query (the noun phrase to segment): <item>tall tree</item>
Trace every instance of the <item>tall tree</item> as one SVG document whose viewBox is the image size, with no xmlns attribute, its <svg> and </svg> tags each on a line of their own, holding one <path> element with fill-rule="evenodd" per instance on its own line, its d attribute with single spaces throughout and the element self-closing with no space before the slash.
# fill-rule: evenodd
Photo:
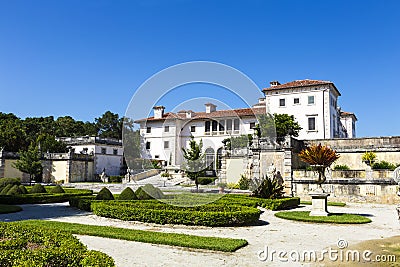
<svg viewBox="0 0 400 267">
<path fill-rule="evenodd" d="M 43 168 L 40 159 L 40 155 L 39 150 L 37 146 L 33 144 L 31 144 L 28 149 L 27 151 L 19 151 L 20 157 L 14 164 L 14 167 L 22 172 L 29 174 L 30 178 L 30 183 L 35 177 L 35 176 L 40 174 L 41 173 Z"/>
<path fill-rule="evenodd" d="M 51 135 L 43 133 L 44 134 L 40 134 L 36 140 L 35 145 L 39 148 L 39 152 L 42 154 L 47 152 L 54 153 L 62 153 L 67 152 L 67 148 L 66 144 L 60 141 L 57 141 L 53 135 Z"/>
<path fill-rule="evenodd" d="M 21 149 L 27 149 L 28 145 L 27 136 L 25 128 L 21 120 L 12 113 L 6 114 L 0 112 L 0 149 L 3 148 L 7 151 L 18 151 Z"/>
<path fill-rule="evenodd" d="M 96 125 L 98 129 L 98 133 L 100 137 L 111 138 L 121 139 L 122 137 L 122 132 L 123 118 L 119 118 L 119 115 L 111 112 L 112 111 L 107 111 L 100 117 L 95 119 Z"/>
<path fill-rule="evenodd" d="M 261 115 L 257 117 L 259 122 L 258 128 L 261 132 L 259 137 L 272 137 L 276 136 L 277 141 L 280 142 L 284 140 L 285 136 L 290 135 L 297 137 L 299 132 L 302 128 L 295 119 L 293 115 L 283 114 L 275 114 L 273 115 Z"/>
<path fill-rule="evenodd" d="M 182 148 L 183 153 L 183 157 L 186 159 L 185 166 L 187 175 L 190 179 L 195 181 L 196 189 L 198 192 L 198 185 L 199 187 L 198 178 L 205 167 L 205 163 L 204 161 L 205 155 L 202 151 L 202 140 L 198 143 L 195 141 L 193 135 L 189 143 L 189 147 L 188 149 L 184 148 Z"/>
</svg>

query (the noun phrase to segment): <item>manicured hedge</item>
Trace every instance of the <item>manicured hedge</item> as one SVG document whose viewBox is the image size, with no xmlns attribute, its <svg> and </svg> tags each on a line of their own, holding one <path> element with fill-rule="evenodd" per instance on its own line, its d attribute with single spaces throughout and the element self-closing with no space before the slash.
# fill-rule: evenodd
<svg viewBox="0 0 400 267">
<path fill-rule="evenodd" d="M 289 198 L 273 199 L 267 199 L 252 197 L 245 195 L 241 195 L 229 194 L 216 201 L 216 203 L 225 204 L 234 204 L 252 207 L 256 207 L 259 206 L 267 209 L 274 210 L 279 210 L 286 209 L 298 206 L 300 203 L 300 198 L 296 197 Z"/>
<path fill-rule="evenodd" d="M 257 208 L 235 205 L 218 205 L 212 204 L 194 207 L 181 207 L 170 205 L 164 203 L 151 201 L 132 201 L 128 202 L 116 201 L 100 201 L 102 202 L 93 201 L 91 207 L 95 215 L 106 217 L 131 221 L 151 222 L 161 224 L 179 224 L 192 225 L 215 226 L 226 226 L 252 224 L 258 221 L 261 212 Z"/>
<path fill-rule="evenodd" d="M 93 195 L 93 190 L 73 189 L 65 189 L 66 193 L 61 193 L 53 194 L 49 193 L 33 194 L 24 194 L 12 196 L 8 195 L 0 195 L 0 204 L 27 204 L 50 203 L 55 203 L 69 201 L 70 197 L 82 196 Z"/>
<path fill-rule="evenodd" d="M 69 199 L 69 204 L 71 207 L 75 207 L 81 210 L 87 211 L 91 211 L 91 202 L 95 200 L 96 197 L 94 195 L 92 196 L 83 196 L 73 197 Z"/>
<path fill-rule="evenodd" d="M 43 266 L 49 267 L 70 266 L 89 266 L 108 267 L 115 266 L 113 259 L 101 252 L 91 252 L 76 238 L 69 233 L 53 229 L 52 230 L 36 227 L 23 226 L 15 222 L 13 223 L 0 223 L 0 262 L 2 267 Z"/>
</svg>

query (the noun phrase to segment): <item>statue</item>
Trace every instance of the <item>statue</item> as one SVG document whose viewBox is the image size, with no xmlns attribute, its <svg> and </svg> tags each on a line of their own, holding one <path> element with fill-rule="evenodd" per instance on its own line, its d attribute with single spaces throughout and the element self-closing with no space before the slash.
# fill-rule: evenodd
<svg viewBox="0 0 400 267">
<path fill-rule="evenodd" d="M 109 182 L 109 178 L 106 174 L 105 171 L 105 167 L 100 175 L 100 178 L 102 182 L 107 183 Z"/>
</svg>

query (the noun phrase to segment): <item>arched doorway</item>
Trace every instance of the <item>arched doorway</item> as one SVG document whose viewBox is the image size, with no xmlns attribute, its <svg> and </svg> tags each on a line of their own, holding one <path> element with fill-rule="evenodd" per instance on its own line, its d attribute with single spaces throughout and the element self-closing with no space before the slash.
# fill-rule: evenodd
<svg viewBox="0 0 400 267">
<path fill-rule="evenodd" d="M 205 150 L 205 157 L 206 169 L 209 170 L 215 170 L 215 152 L 213 148 L 210 147 Z"/>
</svg>

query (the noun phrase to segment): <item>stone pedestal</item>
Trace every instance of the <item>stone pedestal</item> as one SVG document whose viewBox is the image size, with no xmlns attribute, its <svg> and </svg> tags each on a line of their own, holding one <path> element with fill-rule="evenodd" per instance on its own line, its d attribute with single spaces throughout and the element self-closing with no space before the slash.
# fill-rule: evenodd
<svg viewBox="0 0 400 267">
<path fill-rule="evenodd" d="M 328 216 L 327 203 L 327 197 L 331 194 L 319 192 L 312 192 L 309 194 L 312 198 L 312 209 L 309 215 L 312 216 Z"/>
</svg>

